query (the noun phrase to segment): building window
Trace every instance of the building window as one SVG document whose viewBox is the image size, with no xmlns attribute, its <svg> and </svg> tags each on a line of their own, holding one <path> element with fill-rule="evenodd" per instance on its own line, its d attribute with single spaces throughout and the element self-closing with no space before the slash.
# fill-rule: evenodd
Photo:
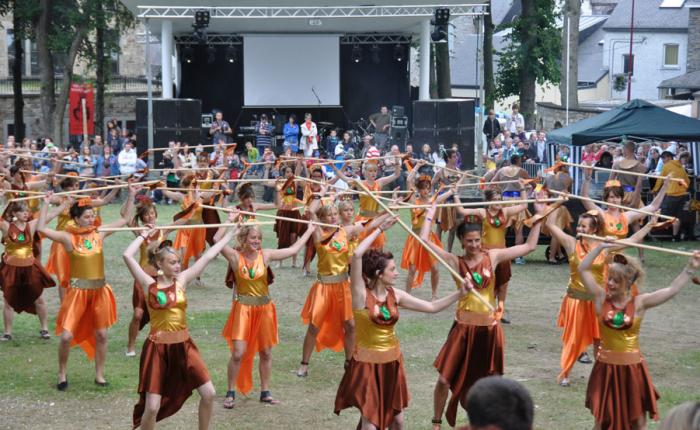
<svg viewBox="0 0 700 430">
<path fill-rule="evenodd" d="M 663 47 L 663 67 L 672 67 L 677 68 L 679 65 L 679 44 L 665 44 Z"/>
<path fill-rule="evenodd" d="M 119 76 L 119 57 L 120 39 L 120 35 L 118 31 L 114 29 L 105 29 L 104 35 L 105 45 L 105 58 L 108 62 L 109 72 L 111 76 Z"/>
<path fill-rule="evenodd" d="M 632 60 L 630 63 L 630 58 L 629 54 L 623 54 L 623 74 L 632 74 L 634 69 L 634 56 L 633 54 L 631 58 Z"/>
</svg>

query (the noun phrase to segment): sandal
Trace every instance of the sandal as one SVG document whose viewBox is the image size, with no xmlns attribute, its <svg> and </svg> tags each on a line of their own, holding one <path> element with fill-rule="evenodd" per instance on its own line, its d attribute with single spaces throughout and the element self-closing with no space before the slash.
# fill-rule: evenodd
<svg viewBox="0 0 700 430">
<path fill-rule="evenodd" d="M 223 407 L 226 409 L 233 409 L 235 406 L 235 390 L 227 390 L 226 395 L 223 403 Z"/>
<path fill-rule="evenodd" d="M 563 387 L 570 387 L 571 384 L 568 378 L 563 378 L 559 383 L 560 386 Z"/>
<path fill-rule="evenodd" d="M 439 430 L 441 427 L 442 423 L 442 419 L 437 419 L 433 418 L 431 421 L 433 429 L 434 430 Z"/>
<path fill-rule="evenodd" d="M 109 386 L 110 385 L 109 382 L 105 381 L 103 381 L 101 382 L 96 379 L 94 381 L 95 385 L 99 386 L 104 388 Z"/>
<path fill-rule="evenodd" d="M 12 335 L 10 334 L 4 334 L 1 338 L 0 336 L 0 341 L 11 341 L 12 339 Z"/>
<path fill-rule="evenodd" d="M 272 405 L 276 405 L 280 403 L 280 401 L 272 397 L 270 391 L 261 391 L 260 400 L 261 403 L 264 403 Z"/>
<path fill-rule="evenodd" d="M 297 377 L 304 378 L 308 376 L 308 367 L 309 363 L 303 361 L 299 363 L 304 366 L 307 366 L 307 370 L 306 370 L 303 372 L 297 371 L 296 374 Z"/>
<path fill-rule="evenodd" d="M 592 362 L 592 360 L 589 355 L 585 352 L 584 352 L 579 356 L 577 361 L 584 364 L 591 364 Z"/>
<path fill-rule="evenodd" d="M 50 339 L 49 331 L 47 330 L 43 330 L 43 329 L 39 331 L 39 335 L 41 339 L 47 340 Z"/>
<path fill-rule="evenodd" d="M 56 387 L 58 391 L 66 391 L 68 387 L 68 382 L 67 375 L 65 379 L 65 380 L 57 383 Z"/>
</svg>

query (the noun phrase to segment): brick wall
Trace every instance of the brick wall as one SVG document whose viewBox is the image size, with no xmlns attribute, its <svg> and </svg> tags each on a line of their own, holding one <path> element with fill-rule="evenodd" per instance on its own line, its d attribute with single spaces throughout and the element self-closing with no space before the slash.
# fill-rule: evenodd
<svg viewBox="0 0 700 430">
<path fill-rule="evenodd" d="M 538 120 L 537 124 L 538 128 L 542 127 L 546 130 L 553 130 L 557 122 L 563 126 L 566 124 L 566 108 L 550 103 L 537 103 Z M 580 107 L 575 109 L 571 108 L 569 110 L 569 124 L 572 124 L 583 119 L 589 118 L 603 112 L 603 110 L 588 108 L 582 108 Z"/>
<path fill-rule="evenodd" d="M 687 65 L 686 72 L 689 73 L 695 71 L 700 70 L 700 7 L 689 8 L 688 44 L 687 47 Z"/>
</svg>

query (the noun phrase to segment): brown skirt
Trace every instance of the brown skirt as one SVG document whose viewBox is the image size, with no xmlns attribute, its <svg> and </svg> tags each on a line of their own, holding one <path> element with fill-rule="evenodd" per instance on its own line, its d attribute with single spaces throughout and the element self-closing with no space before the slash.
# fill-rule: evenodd
<svg viewBox="0 0 700 430">
<path fill-rule="evenodd" d="M 302 224 L 289 221 L 280 220 L 278 219 L 274 227 L 274 230 L 277 235 L 278 241 L 278 249 L 290 247 L 293 243 L 291 239 L 292 234 L 298 235 L 299 233 L 305 231 L 301 228 Z M 276 215 L 278 216 L 296 219 L 302 219 L 302 217 L 299 210 L 287 210 L 279 209 Z"/>
<path fill-rule="evenodd" d="M 495 287 L 497 291 L 503 286 L 507 284 L 511 278 L 512 274 L 511 269 L 511 261 L 507 260 L 509 261 L 504 261 L 500 263 L 496 266 L 495 275 Z"/>
<path fill-rule="evenodd" d="M 652 383 L 646 363 L 643 359 L 639 363 L 627 365 L 618 365 L 606 363 L 597 360 L 591 372 L 588 384 L 586 398 L 586 406 L 592 413 L 596 422 L 601 424 L 602 430 L 627 430 L 632 428 L 632 422 L 644 417 L 647 412 L 652 420 L 658 420 L 657 400 L 659 395 Z"/>
<path fill-rule="evenodd" d="M 213 209 L 203 208 L 202 211 L 202 220 L 204 224 L 217 224 L 221 222 L 219 216 L 218 211 Z M 206 228 L 206 242 L 211 246 L 215 245 L 214 237 L 218 229 L 219 228 Z"/>
<path fill-rule="evenodd" d="M 408 391 L 402 356 L 397 360 L 381 364 L 356 361 L 354 358 L 350 360 L 339 386 L 336 397 L 334 412 L 338 415 L 341 410 L 351 407 L 359 408 L 362 417 L 366 418 L 378 429 L 383 430 L 391 426 L 395 416 L 401 413 L 408 405 L 410 398 Z"/>
<path fill-rule="evenodd" d="M 11 306 L 15 312 L 19 313 L 24 312 L 36 314 L 35 301 L 41 296 L 44 289 L 55 286 L 55 283 L 51 277 L 39 263 L 36 259 L 33 264 L 29 266 L 12 266 L 0 260 L 0 284 L 2 288 L 5 302 Z"/>
<path fill-rule="evenodd" d="M 134 406 L 133 417 L 133 428 L 137 428 L 140 424 L 145 409 L 146 393 L 160 394 L 162 397 L 156 420 L 159 421 L 176 413 L 191 395 L 192 391 L 210 381 L 210 376 L 197 348 L 190 338 L 185 342 L 170 344 L 154 343 L 149 339 L 145 340 L 141 355 L 138 391 L 140 395 L 139 402 Z"/>
<path fill-rule="evenodd" d="M 452 207 L 443 207 L 438 210 L 438 214 L 437 219 L 439 223 L 440 228 L 442 232 L 450 231 L 457 226 L 456 208 Z"/>
<path fill-rule="evenodd" d="M 132 299 L 132 305 L 134 309 L 138 308 L 142 310 L 143 312 L 140 322 L 139 329 L 142 329 L 149 323 L 150 319 L 149 311 L 148 310 L 143 289 L 138 282 L 134 282 L 133 286 Z"/>
<path fill-rule="evenodd" d="M 448 383 L 452 394 L 446 412 L 446 418 L 451 427 L 455 426 L 458 402 L 466 409 L 466 395 L 471 386 L 481 378 L 493 375 L 504 375 L 504 340 L 502 328 L 500 323 L 490 326 L 480 326 L 463 324 L 455 322 L 450 331 L 446 340 L 433 365 Z"/>
</svg>

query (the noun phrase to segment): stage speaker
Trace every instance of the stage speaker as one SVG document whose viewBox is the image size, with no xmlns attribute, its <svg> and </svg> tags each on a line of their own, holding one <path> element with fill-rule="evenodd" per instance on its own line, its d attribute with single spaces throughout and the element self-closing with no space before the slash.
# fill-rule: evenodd
<svg viewBox="0 0 700 430">
<path fill-rule="evenodd" d="M 153 99 L 153 123 L 154 129 L 167 128 L 190 128 L 201 127 L 202 122 L 201 107 L 201 100 L 195 99 Z M 143 98 L 136 99 L 136 117 L 137 127 L 147 127 L 148 113 L 148 108 L 147 99 Z"/>
<path fill-rule="evenodd" d="M 403 128 L 391 128 L 391 145 L 398 145 L 400 150 L 404 152 L 408 134 L 407 130 L 404 126 Z"/>
<path fill-rule="evenodd" d="M 436 128 L 436 109 L 434 101 L 413 101 L 413 124 L 414 130 L 432 129 Z"/>
<path fill-rule="evenodd" d="M 391 116 L 394 117 L 404 117 L 405 115 L 405 111 L 404 106 L 397 105 L 393 105 L 391 111 Z"/>
</svg>

